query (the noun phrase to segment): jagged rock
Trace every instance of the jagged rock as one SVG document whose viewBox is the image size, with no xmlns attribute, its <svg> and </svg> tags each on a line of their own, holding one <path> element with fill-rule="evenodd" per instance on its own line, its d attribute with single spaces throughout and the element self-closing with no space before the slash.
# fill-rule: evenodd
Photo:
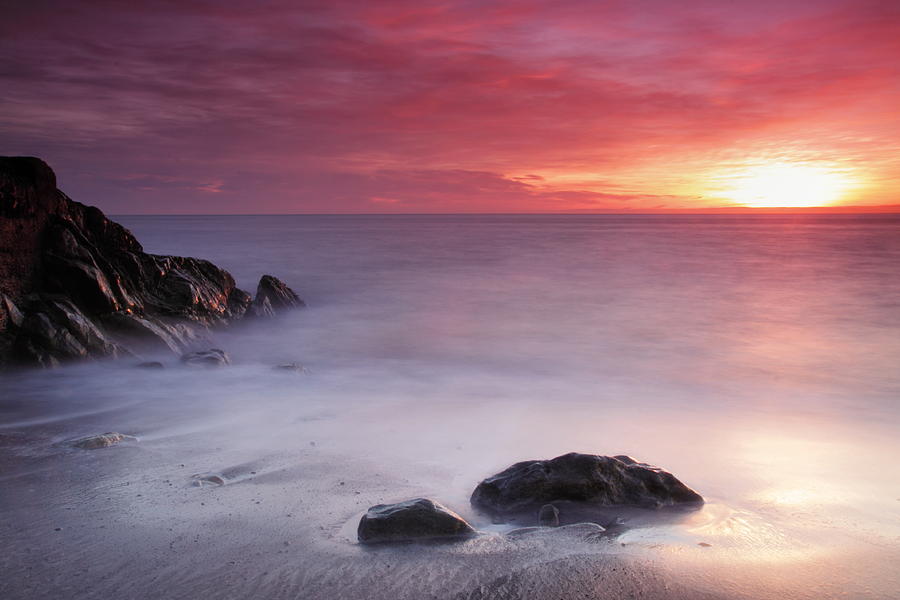
<svg viewBox="0 0 900 600">
<path fill-rule="evenodd" d="M 149 351 L 168 350 L 174 353 L 179 353 L 185 348 L 199 341 L 201 336 L 195 329 L 183 323 L 178 323 L 169 318 L 148 318 L 129 313 L 112 313 L 102 316 L 99 320 L 112 335 L 126 339 L 140 342 L 143 348 Z"/>
<path fill-rule="evenodd" d="M 24 316 L 16 304 L 5 294 L 0 291 L 0 332 L 8 331 L 13 332 L 18 330 L 24 322 Z M 0 357 L 11 355 L 14 341 L 14 336 L 0 334 Z"/>
<path fill-rule="evenodd" d="M 463 538 L 476 534 L 475 530 L 461 517 L 439 503 L 429 499 L 418 498 L 389 505 L 377 505 L 370 508 L 360 521 L 358 528 L 358 540 L 363 543 L 382 543 L 446 538 Z"/>
<path fill-rule="evenodd" d="M 9 322 L 11 326 L 21 326 L 24 319 L 23 315 L 14 302 L 4 294 L 0 293 L 0 323 L 5 323 Z"/>
<path fill-rule="evenodd" d="M 25 306 L 26 313 L 20 327 L 16 328 L 16 336 L 13 343 L 13 350 L 18 358 L 31 358 L 33 362 L 47 366 L 54 366 L 60 361 L 83 359 L 90 357 L 114 357 L 127 353 L 106 335 L 69 300 L 63 296 L 47 295 L 30 297 Z"/>
<path fill-rule="evenodd" d="M 197 341 L 209 326 L 229 323 L 249 313 L 271 315 L 283 309 L 304 306 L 295 293 L 276 277 L 264 276 L 260 282 L 257 301 L 253 303 L 249 294 L 237 287 L 230 273 L 203 259 L 147 254 L 129 230 L 106 218 L 100 210 L 73 201 L 57 188 L 55 174 L 43 161 L 31 157 L 0 157 L 0 366 L 14 363 L 53 366 L 65 361 L 133 355 L 133 348 L 145 346 L 180 353 Z"/>
<path fill-rule="evenodd" d="M 267 316 L 275 314 L 285 309 L 304 307 L 306 305 L 295 292 L 280 280 L 270 275 L 263 275 L 258 284 L 256 297 L 253 301 L 252 306 L 255 311 L 259 311 L 259 316 Z"/>
<path fill-rule="evenodd" d="M 260 318 L 269 318 L 274 317 L 276 313 L 269 299 L 264 297 L 258 298 L 252 302 L 247 312 L 247 315 Z"/>
<path fill-rule="evenodd" d="M 107 432 L 107 433 L 81 438 L 73 441 L 71 445 L 83 449 L 96 449 L 103 448 L 115 445 L 127 439 L 136 439 L 135 437 L 115 432 Z"/>
<path fill-rule="evenodd" d="M 570 453 L 550 460 L 534 460 L 517 463 L 480 483 L 471 495 L 471 504 L 476 509 L 494 516 L 502 516 L 533 511 L 536 507 L 547 503 L 565 501 L 601 506 L 631 506 L 655 508 L 688 503 L 703 503 L 703 498 L 671 474 L 657 467 L 639 462 L 628 456 L 603 456 L 575 453 Z"/>
<path fill-rule="evenodd" d="M 540 526 L 549 527 L 556 527 L 560 525 L 559 516 L 559 511 L 553 504 L 547 504 L 542 506 L 538 515 L 538 522 Z"/>
<path fill-rule="evenodd" d="M 214 348 L 201 351 L 195 351 L 184 354 L 181 358 L 182 363 L 190 366 L 211 368 L 224 366 L 230 364 L 230 358 L 224 350 Z"/>
</svg>

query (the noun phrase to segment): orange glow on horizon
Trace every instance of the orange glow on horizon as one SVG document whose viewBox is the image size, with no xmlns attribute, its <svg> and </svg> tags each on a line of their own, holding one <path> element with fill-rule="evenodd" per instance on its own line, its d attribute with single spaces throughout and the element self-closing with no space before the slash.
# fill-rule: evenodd
<svg viewBox="0 0 900 600">
<path fill-rule="evenodd" d="M 853 183 L 853 179 L 846 173 L 832 168 L 786 163 L 773 163 L 748 169 L 728 178 L 734 183 L 726 189 L 725 196 L 738 205 L 754 208 L 796 208 L 832 206 L 840 202 Z"/>
</svg>

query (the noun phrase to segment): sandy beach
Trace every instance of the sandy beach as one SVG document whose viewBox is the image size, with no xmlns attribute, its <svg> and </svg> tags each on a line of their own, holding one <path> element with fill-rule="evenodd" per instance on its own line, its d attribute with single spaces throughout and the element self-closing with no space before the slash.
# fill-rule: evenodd
<svg viewBox="0 0 900 600">
<path fill-rule="evenodd" d="M 7 377 L 3 425 L 0 430 L 2 553 L 0 595 L 5 598 L 94 598 L 118 595 L 134 598 L 512 598 L 891 598 L 897 583 L 891 567 L 900 556 L 892 539 L 866 529 L 865 515 L 818 512 L 802 504 L 747 503 L 737 483 L 751 472 L 728 473 L 728 448 L 709 415 L 693 424 L 684 416 L 659 408 L 656 419 L 676 425 L 690 445 L 639 434 L 625 426 L 634 412 L 621 408 L 602 410 L 570 380 L 566 403 L 521 402 L 521 393 L 536 398 L 560 392 L 556 378 L 530 378 L 530 390 L 510 389 L 508 378 L 474 370 L 468 384 L 453 384 L 456 370 L 432 370 L 424 381 L 420 367 L 386 379 L 380 367 L 313 368 L 306 374 L 276 372 L 241 351 L 272 332 L 265 329 L 221 335 L 219 341 L 238 349 L 231 368 L 211 371 L 180 368 L 170 360 L 164 370 L 135 369 L 131 365 L 105 363 Z M 703 509 L 665 517 L 654 513 L 628 518 L 631 528 L 621 536 L 597 542 L 555 532 L 525 537 L 506 537 L 509 526 L 495 525 L 468 506 L 468 496 L 477 481 L 518 459 L 551 456 L 565 450 L 637 447 L 707 493 Z M 356 524 L 368 506 L 420 496 L 437 497 L 480 529 L 480 536 L 463 542 L 365 547 L 356 542 Z M 72 448 L 67 440 L 109 429 L 138 437 L 98 451 Z M 869 449 L 883 443 L 884 453 L 872 456 L 872 469 L 890 468 L 889 441 L 870 434 Z M 195 486 L 195 474 L 220 474 L 227 484 Z M 315 310 L 295 317 L 297 326 L 315 318 Z M 837 427 L 834 440 L 848 432 Z"/>
</svg>

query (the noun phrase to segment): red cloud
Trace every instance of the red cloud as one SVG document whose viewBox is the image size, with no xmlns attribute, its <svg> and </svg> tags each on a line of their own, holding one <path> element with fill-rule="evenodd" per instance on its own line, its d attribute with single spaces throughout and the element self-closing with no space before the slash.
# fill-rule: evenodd
<svg viewBox="0 0 900 600">
<path fill-rule="evenodd" d="M 112 2 L 15 4 L 0 25 L 0 131 L 11 153 L 44 155 L 60 172 L 61 183 L 71 194 L 115 212 L 146 212 L 147 196 L 163 182 L 200 182 L 192 185 L 171 184 L 154 209 L 196 212 L 412 211 L 543 211 L 709 205 L 710 200 L 672 187 L 675 175 L 685 187 L 700 185 L 712 169 L 736 166 L 745 158 L 794 157 L 843 165 L 862 171 L 870 183 L 858 202 L 887 203 L 900 175 L 900 4 L 885 2 L 832 1 L 728 3 L 542 1 L 469 3 L 361 2 L 289 2 L 285 0 L 249 5 L 207 1 L 135 4 L 127 8 Z M 135 186 L 114 176 L 124 172 L 151 173 L 156 184 Z"/>
</svg>

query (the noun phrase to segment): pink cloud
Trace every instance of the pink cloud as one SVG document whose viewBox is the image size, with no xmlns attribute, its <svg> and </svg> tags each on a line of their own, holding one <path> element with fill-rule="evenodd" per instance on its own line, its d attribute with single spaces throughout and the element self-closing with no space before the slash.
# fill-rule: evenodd
<svg viewBox="0 0 900 600">
<path fill-rule="evenodd" d="M 698 165 L 733 164 L 739 155 L 791 152 L 864 169 L 877 183 L 862 200 L 885 201 L 900 177 L 900 7 L 893 2 L 837 0 L 675 3 L 651 0 L 561 3 L 548 1 L 424 4 L 412 1 L 219 3 L 200 1 L 137 4 L 38 2 L 13 6 L 0 25 L 0 129 L 10 153 L 43 155 L 55 166 L 69 194 L 115 212 L 145 212 L 149 193 L 166 188 L 153 209 L 167 211 L 280 212 L 574 210 L 651 206 L 696 206 L 704 200 L 668 189 L 674 164 L 686 165 L 685 179 L 705 177 Z M 147 173 L 151 181 L 128 181 L 117 173 Z"/>
</svg>

